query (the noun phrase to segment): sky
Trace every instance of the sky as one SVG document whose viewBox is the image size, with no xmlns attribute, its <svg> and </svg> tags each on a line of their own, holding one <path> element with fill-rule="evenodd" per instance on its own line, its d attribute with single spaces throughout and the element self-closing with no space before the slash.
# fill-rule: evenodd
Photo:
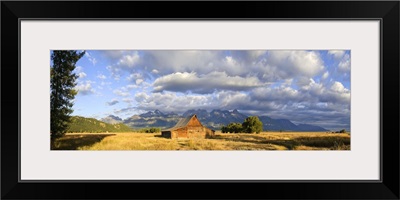
<svg viewBox="0 0 400 200">
<path fill-rule="evenodd" d="M 288 119 L 297 124 L 304 123 L 321 126 L 331 130 L 344 128 L 350 130 L 350 100 L 351 86 L 350 82 L 351 52 L 342 50 L 321 50 L 317 51 L 297 50 L 286 51 L 276 50 L 263 51 L 259 50 L 198 50 L 194 51 L 182 50 L 86 50 L 85 55 L 77 62 L 75 72 L 78 76 L 76 89 L 79 91 L 75 98 L 72 115 L 76 115 L 100 119 L 109 115 L 114 115 L 124 119 L 133 115 L 156 110 L 167 113 L 172 112 L 180 114 L 190 109 L 205 109 L 209 111 L 214 109 L 229 110 L 235 109 L 244 114 Z"/>
</svg>

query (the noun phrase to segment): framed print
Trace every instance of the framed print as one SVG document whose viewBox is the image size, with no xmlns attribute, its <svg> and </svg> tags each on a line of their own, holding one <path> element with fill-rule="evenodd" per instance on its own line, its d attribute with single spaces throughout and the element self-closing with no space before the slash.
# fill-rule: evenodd
<svg viewBox="0 0 400 200">
<path fill-rule="evenodd" d="M 347 2 L 318 1 L 312 2 L 274 2 L 270 1 L 248 2 L 72 2 L 20 2 L 2 1 L 2 66 L 1 197 L 5 199 L 160 198 L 191 198 L 170 190 L 186 191 L 195 194 L 192 198 L 212 198 L 335 199 L 399 199 L 399 2 L 392 1 L 380 2 L 367 1 Z M 235 192 L 229 193 L 210 187 L 231 187 Z M 145 192 L 149 186 L 159 191 L 152 194 Z M 252 191 L 257 186 L 266 187 L 267 191 Z M 163 10 L 153 11 L 155 5 Z"/>
</svg>

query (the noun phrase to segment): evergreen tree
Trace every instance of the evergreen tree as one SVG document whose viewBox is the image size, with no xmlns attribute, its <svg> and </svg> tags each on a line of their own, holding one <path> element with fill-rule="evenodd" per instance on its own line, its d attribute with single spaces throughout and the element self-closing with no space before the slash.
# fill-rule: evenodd
<svg viewBox="0 0 400 200">
<path fill-rule="evenodd" d="M 70 115 L 73 111 L 72 108 L 73 104 L 73 100 L 77 92 L 74 88 L 76 86 L 76 82 L 77 75 L 73 73 L 73 71 L 77 62 L 85 53 L 84 51 L 82 52 L 72 51 L 56 50 L 51 53 L 51 58 L 53 66 L 51 66 L 51 77 L 50 81 L 51 95 L 50 103 L 51 111 L 51 125 L 51 135 L 52 139 L 63 136 L 68 128 L 68 124 L 70 120 Z"/>
<path fill-rule="evenodd" d="M 246 118 L 242 125 L 244 132 L 249 133 L 259 133 L 263 131 L 263 125 L 262 123 L 257 116 L 251 116 L 247 118 Z"/>
</svg>

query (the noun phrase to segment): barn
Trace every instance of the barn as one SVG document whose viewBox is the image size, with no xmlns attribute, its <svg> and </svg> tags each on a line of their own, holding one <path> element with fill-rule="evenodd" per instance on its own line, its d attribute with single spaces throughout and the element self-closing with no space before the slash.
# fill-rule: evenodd
<svg viewBox="0 0 400 200">
<path fill-rule="evenodd" d="M 196 115 L 192 115 L 185 118 L 182 118 L 174 127 L 164 130 L 162 130 L 162 137 L 169 138 L 208 138 L 215 135 L 215 131 L 203 126 L 199 120 Z"/>
</svg>

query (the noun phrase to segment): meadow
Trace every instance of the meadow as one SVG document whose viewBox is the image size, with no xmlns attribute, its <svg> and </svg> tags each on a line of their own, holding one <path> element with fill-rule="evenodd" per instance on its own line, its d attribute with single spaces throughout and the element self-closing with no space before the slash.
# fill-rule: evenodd
<svg viewBox="0 0 400 200">
<path fill-rule="evenodd" d="M 161 137 L 161 133 L 152 134 L 148 133 L 68 133 L 61 138 L 57 139 L 51 149 L 54 150 L 350 150 L 350 133 L 344 133 L 307 132 L 263 132 L 259 134 L 254 134 L 240 133 L 232 134 L 222 133 L 217 131 L 213 138 L 205 139 L 188 138 L 170 139 Z"/>
</svg>

